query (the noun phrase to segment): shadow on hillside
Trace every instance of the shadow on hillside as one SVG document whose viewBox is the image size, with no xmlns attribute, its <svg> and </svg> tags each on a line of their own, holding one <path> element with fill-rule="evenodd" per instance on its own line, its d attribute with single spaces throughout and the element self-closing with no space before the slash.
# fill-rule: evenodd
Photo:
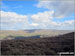
<svg viewBox="0 0 75 56">
<path fill-rule="evenodd" d="M 74 32 L 66 34 L 59 36 L 55 37 L 51 37 L 47 38 L 49 37 L 45 38 L 41 38 L 27 39 L 23 39 L 9 40 L 2 40 L 1 43 L 1 54 L 4 55 L 55 55 L 59 52 L 74 52 Z"/>
</svg>

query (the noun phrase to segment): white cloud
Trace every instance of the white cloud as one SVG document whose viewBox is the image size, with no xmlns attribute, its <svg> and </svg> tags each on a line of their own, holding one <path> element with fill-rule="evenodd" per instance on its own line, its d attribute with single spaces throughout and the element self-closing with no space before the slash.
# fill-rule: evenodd
<svg viewBox="0 0 75 56">
<path fill-rule="evenodd" d="M 13 12 L 8 12 L 0 11 L 1 15 L 1 22 L 9 22 L 14 23 L 19 22 L 23 22 L 27 21 L 27 16 L 25 15 L 20 15 Z"/>
<path fill-rule="evenodd" d="M 53 17 L 53 15 L 54 11 L 44 11 L 46 12 L 40 13 L 40 12 L 31 16 L 32 20 L 32 22 L 40 24 L 39 25 L 39 27 L 46 28 L 51 21 L 52 21 Z"/>
<path fill-rule="evenodd" d="M 63 25 L 64 24 L 65 25 L 74 26 L 75 22 L 75 20 L 67 20 L 69 21 L 64 21 Z"/>
<path fill-rule="evenodd" d="M 54 18 L 60 18 L 60 19 L 57 19 L 57 21 L 59 20 L 60 21 L 61 17 L 62 18 L 65 19 L 65 17 L 68 17 L 74 13 L 74 0 L 69 1 L 57 0 L 49 0 L 51 1 L 46 0 L 48 1 L 44 0 L 45 1 L 41 0 L 43 1 L 39 0 L 38 4 L 36 4 L 36 7 L 41 8 L 46 8 L 50 10 L 51 11 L 45 11 L 48 13 L 42 12 L 44 13 L 39 13 L 32 16 L 34 22 L 35 22 L 39 23 L 42 27 L 47 28 L 51 28 L 55 29 L 56 28 L 61 29 L 59 28 L 65 29 L 63 28 L 67 29 L 71 29 L 70 28 L 74 29 L 74 26 L 75 20 L 70 20 L 72 19 L 61 22 L 60 22 L 53 21 Z M 50 12 L 53 11 L 52 13 Z M 52 14 L 49 14 L 50 13 Z M 46 15 L 46 16 L 45 17 L 45 15 Z"/>
<path fill-rule="evenodd" d="M 55 10 L 54 16 L 59 18 L 63 18 L 72 14 L 73 12 L 74 14 L 74 0 L 65 1 L 63 0 L 55 0 L 45 1 L 47 0 L 41 1 L 39 0 L 39 3 L 35 5 L 39 8 L 46 8 L 50 10 Z"/>
<path fill-rule="evenodd" d="M 49 20 L 49 22 L 53 19 L 53 15 L 54 11 L 46 11 L 42 13 L 40 13 L 40 12 L 31 16 L 32 20 L 34 20 L 36 22 L 48 22 Z"/>
<path fill-rule="evenodd" d="M 69 27 L 74 26 L 75 22 L 75 20 L 65 20 L 67 21 L 59 22 L 53 22 L 52 24 L 55 26 L 60 26 L 58 27 L 65 26 L 67 27 L 68 25 Z"/>
<path fill-rule="evenodd" d="M 33 26 L 39 26 L 39 24 L 35 23 L 33 23 L 29 25 Z"/>
<path fill-rule="evenodd" d="M 26 15 L 20 15 L 14 12 L 10 12 L 0 11 L 1 15 L 0 19 L 1 18 L 0 20 L 2 21 L 0 21 L 2 29 L 3 27 L 7 28 L 11 28 L 9 29 L 20 27 L 21 28 L 23 26 L 27 26 L 28 24 L 28 16 Z M 23 25 L 20 25 L 21 24 Z"/>
<path fill-rule="evenodd" d="M 70 26 L 68 27 L 73 26 L 74 26 L 74 20 L 68 20 L 61 22 L 59 22 L 53 21 L 54 17 L 53 18 L 54 11 L 46 11 L 42 13 L 38 13 L 31 16 L 32 20 L 32 22 L 39 24 L 39 27 L 44 28 L 51 28 L 55 27 L 53 28 L 59 27 L 57 28 L 64 27 L 66 26 L 67 27 Z M 59 20 L 58 18 L 57 20 Z"/>
<path fill-rule="evenodd" d="M 31 28 L 29 29 L 34 28 L 40 28 L 44 29 L 47 28 L 51 29 L 52 27 L 52 29 L 59 28 L 57 29 L 63 28 L 67 28 L 65 27 L 69 28 L 73 26 L 74 26 L 75 20 L 70 20 L 72 19 L 61 22 L 58 22 L 52 20 L 55 18 L 62 18 L 66 19 L 64 17 L 68 16 L 72 13 L 74 13 L 74 0 L 72 1 L 73 0 L 69 1 L 65 1 L 61 0 L 63 1 L 58 0 L 54 0 L 46 1 L 47 0 L 41 1 L 39 0 L 39 3 L 35 5 L 39 8 L 45 8 L 49 9 L 49 11 L 39 12 L 36 14 L 34 14 L 30 16 L 26 15 L 22 15 L 18 14 L 15 12 L 10 12 L 0 11 L 1 15 L 1 20 L 0 18 L 1 22 L 0 20 L 1 25 L 0 25 L 3 29 L 3 27 L 9 29 L 9 28 L 12 29 L 26 29 Z M 7 10 L 12 11 L 10 10 L 8 9 L 10 9 L 7 4 L 7 6 L 5 6 L 5 3 L 2 7 L 6 9 L 4 10 Z M 30 18 L 32 22 L 31 22 L 27 19 Z M 60 19 L 56 19 L 59 20 L 60 21 Z M 16 8 L 15 6 L 14 8 Z"/>
<path fill-rule="evenodd" d="M 53 17 L 54 11 L 47 11 L 40 13 L 42 12 L 40 12 L 36 14 L 31 15 L 30 17 L 27 15 L 20 15 L 16 13 L 12 12 L 10 12 L 0 11 L 1 15 L 1 22 L 0 20 L 1 24 L 0 27 L 3 28 L 3 27 L 7 29 L 20 29 L 18 30 L 23 29 L 28 29 L 29 28 L 30 29 L 35 28 L 48 29 L 59 29 L 64 27 L 66 30 L 66 26 L 67 28 L 74 27 L 75 20 L 67 20 L 62 22 L 58 22 L 54 21 L 53 22 L 54 16 Z M 31 18 L 31 21 L 32 21 L 30 25 L 29 23 L 30 21 L 28 21 L 28 18 Z M 59 20 L 58 18 L 57 20 Z"/>
</svg>

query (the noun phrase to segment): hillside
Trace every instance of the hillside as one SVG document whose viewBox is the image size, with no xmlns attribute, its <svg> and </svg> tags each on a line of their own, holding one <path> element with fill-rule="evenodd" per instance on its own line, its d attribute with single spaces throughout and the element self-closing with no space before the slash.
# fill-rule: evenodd
<svg viewBox="0 0 75 56">
<path fill-rule="evenodd" d="M 19 39 L 15 40 L 2 40 L 1 43 L 1 54 L 4 55 L 53 55 L 58 53 L 59 52 L 74 52 L 74 32 L 73 32 L 66 34 L 54 37 L 41 38 L 29 39 L 21 39 L 17 40 Z"/>
<path fill-rule="evenodd" d="M 33 30 L 21 30 L 17 31 L 7 30 L 1 30 L 0 33 L 0 40 L 5 39 L 7 39 L 9 37 L 12 39 L 16 37 L 22 36 L 23 37 L 28 37 L 35 36 L 39 35 L 41 39 L 42 38 L 45 37 L 49 37 L 61 35 L 66 33 L 73 32 L 69 30 L 49 30 L 39 29 L 35 29 Z M 10 37 L 11 36 L 13 37 Z"/>
</svg>

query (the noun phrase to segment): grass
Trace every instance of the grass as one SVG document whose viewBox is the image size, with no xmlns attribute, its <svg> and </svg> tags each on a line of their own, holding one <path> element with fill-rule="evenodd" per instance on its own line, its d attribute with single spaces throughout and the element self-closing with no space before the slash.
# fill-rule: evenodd
<svg viewBox="0 0 75 56">
<path fill-rule="evenodd" d="M 8 31 L 4 30 L 6 31 L 2 30 L 4 31 L 0 31 L 0 39 L 3 39 L 9 36 L 14 36 L 12 37 L 21 36 L 26 36 L 24 37 L 33 36 L 39 35 L 44 36 L 54 36 L 58 35 L 62 33 L 61 31 L 50 31 L 42 30 L 38 32 L 39 31 L 37 31 L 30 33 L 23 31 L 10 31 L 6 30 Z M 64 32 L 63 31 L 63 33 L 64 33 Z"/>
</svg>

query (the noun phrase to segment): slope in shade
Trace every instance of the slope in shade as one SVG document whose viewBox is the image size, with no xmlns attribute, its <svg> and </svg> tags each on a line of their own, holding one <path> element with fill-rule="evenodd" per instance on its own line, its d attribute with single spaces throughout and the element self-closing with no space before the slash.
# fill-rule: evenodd
<svg viewBox="0 0 75 56">
<path fill-rule="evenodd" d="M 58 53 L 59 52 L 74 52 L 74 32 L 72 32 L 67 34 L 66 34 L 54 37 L 45 38 L 41 38 L 27 39 L 23 39 L 9 40 L 2 40 L 1 43 L 1 54 L 4 55 L 54 55 Z"/>
</svg>

